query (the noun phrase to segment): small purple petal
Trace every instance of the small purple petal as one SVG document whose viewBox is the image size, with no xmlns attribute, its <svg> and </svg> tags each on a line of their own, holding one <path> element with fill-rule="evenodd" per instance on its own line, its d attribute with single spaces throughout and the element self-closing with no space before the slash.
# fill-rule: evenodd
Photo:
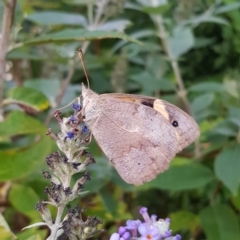
<svg viewBox="0 0 240 240">
<path fill-rule="evenodd" d="M 72 106 L 75 110 L 80 111 L 81 109 L 81 105 L 77 104 L 72 104 Z"/>
<path fill-rule="evenodd" d="M 113 233 L 110 238 L 110 240 L 120 240 L 120 235 L 117 233 Z"/>
<path fill-rule="evenodd" d="M 178 234 L 176 235 L 174 240 L 181 240 L 182 239 L 181 235 Z"/>
<path fill-rule="evenodd" d="M 118 230 L 118 232 L 121 236 L 126 232 L 126 228 L 122 226 L 120 226 Z"/>
<path fill-rule="evenodd" d="M 166 218 L 165 221 L 166 222 L 170 223 L 171 219 L 170 221 L 170 218 Z"/>
<path fill-rule="evenodd" d="M 125 232 L 122 236 L 123 239 L 125 240 L 129 240 L 131 238 L 131 234 L 129 232 Z"/>
<path fill-rule="evenodd" d="M 74 123 L 76 121 L 76 117 L 75 116 L 71 116 L 69 119 L 71 123 Z"/>
<path fill-rule="evenodd" d="M 142 214 L 146 213 L 148 209 L 146 207 L 142 207 L 139 212 L 141 214 Z"/>
<path fill-rule="evenodd" d="M 144 236 L 146 235 L 148 231 L 147 224 L 146 223 L 142 223 L 138 226 L 138 230 L 141 235 Z"/>
<path fill-rule="evenodd" d="M 85 125 L 82 126 L 82 131 L 83 133 L 87 133 L 89 130 L 87 126 Z"/>
<path fill-rule="evenodd" d="M 135 220 L 127 220 L 126 225 L 126 229 L 131 230 L 136 228 L 134 221 Z"/>
<path fill-rule="evenodd" d="M 170 237 L 171 235 L 171 230 L 167 230 L 164 234 L 163 237 L 166 238 Z"/>
<path fill-rule="evenodd" d="M 149 216 L 147 210 L 149 210 L 145 207 L 143 207 L 139 210 L 141 211 L 139 211 L 146 223 L 149 223 L 147 224 L 151 223 L 151 220 Z"/>
<path fill-rule="evenodd" d="M 151 216 L 152 221 L 155 222 L 156 222 L 157 218 L 157 215 L 153 214 Z"/>
<path fill-rule="evenodd" d="M 72 132 L 68 132 L 67 134 L 67 138 L 71 139 L 74 138 L 74 133 Z"/>
</svg>

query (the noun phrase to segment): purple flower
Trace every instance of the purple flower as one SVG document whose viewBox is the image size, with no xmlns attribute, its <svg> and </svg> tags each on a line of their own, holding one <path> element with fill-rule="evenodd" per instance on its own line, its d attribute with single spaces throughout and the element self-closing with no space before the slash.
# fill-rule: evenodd
<svg viewBox="0 0 240 240">
<path fill-rule="evenodd" d="M 150 223 L 151 221 L 150 217 L 149 216 L 147 210 L 149 210 L 145 207 L 143 207 L 139 210 L 141 211 L 139 211 L 146 223 Z"/>
<path fill-rule="evenodd" d="M 121 226 L 120 226 L 118 230 L 118 232 L 121 236 L 122 235 L 127 231 L 125 227 Z"/>
<path fill-rule="evenodd" d="M 81 110 L 81 105 L 77 104 L 72 104 L 72 106 L 77 112 Z"/>
<path fill-rule="evenodd" d="M 72 124 L 76 122 L 75 121 L 78 119 L 74 116 L 71 116 L 69 119 L 69 120 Z"/>
<path fill-rule="evenodd" d="M 166 238 L 171 237 L 171 230 L 167 230 L 164 234 L 163 237 Z"/>
<path fill-rule="evenodd" d="M 125 227 L 120 227 L 118 231 L 118 233 L 113 234 L 110 239 L 111 240 L 128 240 L 132 239 L 139 240 L 181 240 L 181 236 L 178 234 L 174 236 L 172 236 L 172 232 L 169 228 L 170 223 L 170 219 L 169 218 L 157 220 L 157 215 L 153 214 L 151 215 L 151 219 L 148 213 L 148 209 L 146 207 L 142 207 L 140 210 L 140 215 L 141 213 L 144 219 L 146 221 L 142 223 L 140 220 L 127 220 L 126 225 Z M 140 233 L 140 238 L 139 236 Z"/>
<path fill-rule="evenodd" d="M 120 240 L 120 235 L 117 233 L 113 233 L 110 238 L 110 240 Z"/>
<path fill-rule="evenodd" d="M 85 125 L 82 126 L 82 131 L 83 133 L 87 133 L 89 130 L 87 126 Z"/>
<path fill-rule="evenodd" d="M 159 240 L 161 236 L 159 232 L 157 227 L 155 226 L 151 226 L 149 229 L 146 223 L 141 223 L 138 228 L 138 230 L 141 235 L 140 240 L 150 240 L 148 239 L 155 240 Z"/>
<path fill-rule="evenodd" d="M 172 239 L 175 240 L 181 240 L 181 236 L 178 234 Z"/>
<path fill-rule="evenodd" d="M 67 138 L 71 139 L 74 138 L 74 133 L 70 131 L 71 132 L 67 132 Z"/>
</svg>

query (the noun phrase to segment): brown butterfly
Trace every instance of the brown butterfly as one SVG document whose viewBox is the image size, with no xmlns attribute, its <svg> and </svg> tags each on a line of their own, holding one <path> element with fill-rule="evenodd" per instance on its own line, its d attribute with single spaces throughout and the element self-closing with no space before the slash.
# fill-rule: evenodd
<svg viewBox="0 0 240 240">
<path fill-rule="evenodd" d="M 95 139 L 102 150 L 109 159 L 122 178 L 128 183 L 139 185 L 154 179 L 158 174 L 168 169 L 170 162 L 178 152 L 193 142 L 199 137 L 200 133 L 198 125 L 192 117 L 174 105 L 162 100 L 151 97 L 127 94 L 105 94 L 99 95 L 83 85 L 82 86 L 83 112 L 85 118 L 85 122 L 91 131 Z"/>
</svg>

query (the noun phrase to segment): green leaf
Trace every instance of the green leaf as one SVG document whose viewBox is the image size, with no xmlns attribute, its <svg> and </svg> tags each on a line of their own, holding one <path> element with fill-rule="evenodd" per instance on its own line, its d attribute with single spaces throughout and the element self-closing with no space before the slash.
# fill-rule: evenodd
<svg viewBox="0 0 240 240">
<path fill-rule="evenodd" d="M 228 93 L 232 96 L 236 98 L 239 98 L 238 85 L 237 81 L 233 80 L 225 80 L 224 83 L 224 87 Z"/>
<path fill-rule="evenodd" d="M 96 0 L 62 0 L 65 4 L 72 5 L 83 5 L 94 4 L 98 1 Z"/>
<path fill-rule="evenodd" d="M 16 239 L 16 237 L 13 232 L 12 232 L 3 215 L 0 212 L 0 233 L 1 239 L 10 239 L 8 240 Z"/>
<path fill-rule="evenodd" d="M 99 192 L 100 195 L 103 201 L 103 203 L 108 212 L 110 212 L 113 217 L 116 213 L 118 209 L 118 205 L 117 201 L 113 198 L 112 194 L 111 194 L 107 191 L 106 190 L 104 186 Z"/>
<path fill-rule="evenodd" d="M 223 183 L 223 184 L 227 186 L 234 196 L 235 195 L 236 195 L 238 191 L 240 180 L 240 163 L 239 159 L 240 153 L 240 145 L 237 145 L 233 148 L 229 148 L 225 149 L 218 155 L 214 164 L 215 171 L 217 176 Z"/>
<path fill-rule="evenodd" d="M 214 12 L 216 14 L 220 14 L 235 10 L 239 9 L 240 7 L 240 3 L 238 2 L 234 3 L 233 3 L 221 6 L 217 8 Z"/>
<path fill-rule="evenodd" d="M 238 127 L 234 124 L 228 120 L 224 120 L 220 122 L 212 129 L 212 132 L 225 136 L 235 137 L 236 136 L 238 131 Z"/>
<path fill-rule="evenodd" d="M 34 38 L 25 42 L 25 44 L 29 45 L 40 44 L 53 43 L 51 42 L 57 43 L 74 41 L 86 41 L 99 39 L 112 38 L 118 38 L 123 39 L 127 41 L 134 42 L 141 44 L 138 40 L 132 38 L 125 34 L 120 32 L 110 31 L 109 32 L 105 31 L 95 30 L 97 31 L 91 31 L 83 29 L 66 29 L 61 31 L 53 33 L 46 34 L 42 36 Z"/>
<path fill-rule="evenodd" d="M 235 107 L 231 106 L 229 108 L 229 118 L 231 122 L 235 124 L 239 127 L 240 127 L 240 108 Z"/>
<path fill-rule="evenodd" d="M 12 184 L 9 195 L 9 199 L 14 208 L 25 215 L 31 218 L 35 218 L 36 221 L 36 216 L 38 216 L 38 221 L 41 220 L 40 214 L 36 211 L 35 207 L 39 199 L 38 195 L 36 194 L 32 188 L 23 185 L 17 184 Z"/>
<path fill-rule="evenodd" d="M 231 197 L 231 201 L 235 208 L 239 210 L 240 210 L 240 192 L 238 189 L 238 192 L 236 196 L 232 195 Z"/>
<path fill-rule="evenodd" d="M 30 237 L 26 240 L 43 240 L 43 238 L 38 234 L 35 235 Z"/>
<path fill-rule="evenodd" d="M 192 19 L 186 21 L 185 23 L 189 23 L 195 25 L 193 26 L 197 26 L 203 23 L 207 22 L 221 24 L 225 25 L 229 25 L 228 20 L 227 22 L 224 18 L 208 15 L 210 14 L 203 14 L 201 15 L 196 17 Z"/>
<path fill-rule="evenodd" d="M 170 217 L 171 221 L 170 227 L 173 232 L 176 232 L 182 230 L 188 230 L 192 232 L 195 230 L 199 223 L 199 221 L 198 216 L 191 212 L 187 211 L 179 211 L 177 212 L 171 213 L 169 217 Z"/>
<path fill-rule="evenodd" d="M 195 84 L 190 87 L 189 90 L 189 91 L 198 92 L 224 92 L 224 88 L 222 84 L 221 83 L 213 82 L 203 82 L 201 83 Z"/>
<path fill-rule="evenodd" d="M 163 173 L 158 175 L 156 179 L 153 180 L 138 187 L 139 190 L 145 189 L 154 188 L 171 190 L 178 191 L 182 190 L 193 189 L 201 187 L 212 181 L 214 178 L 212 171 L 208 168 L 204 166 L 197 163 L 190 163 L 190 161 L 187 162 L 189 163 L 184 163 L 183 161 L 181 165 L 174 165 L 170 167 L 167 171 Z"/>
<path fill-rule="evenodd" d="M 22 112 L 18 111 L 12 111 L 4 121 L 0 123 L 0 136 L 12 136 L 17 135 L 34 134 L 38 134 L 45 135 L 45 134 L 47 130 L 46 126 L 34 118 L 27 115 Z M 0 141 L 1 143 L 1 139 L 0 137 Z"/>
<path fill-rule="evenodd" d="M 208 207 L 204 209 L 200 212 L 200 219 L 201 225 L 203 228 L 207 236 L 207 240 L 223 240 L 230 239 L 234 240 L 236 239 L 240 239 L 240 232 L 238 220 L 236 216 L 233 212 L 228 206 L 222 205 L 217 205 L 212 207 Z"/>
<path fill-rule="evenodd" d="M 194 45 L 194 37 L 190 28 L 184 27 L 178 27 L 174 29 L 173 35 L 169 40 L 170 48 L 174 58 L 178 58 L 179 57 L 183 54 L 190 50 Z"/>
<path fill-rule="evenodd" d="M 170 4 L 164 4 L 166 5 L 161 5 L 156 7 L 152 7 L 148 6 L 147 8 L 147 6 L 143 6 L 141 10 L 146 13 L 151 14 L 162 15 L 170 8 Z"/>
<path fill-rule="evenodd" d="M 27 147 L 23 148 L 8 150 L 4 151 L 0 151 L 0 181 L 6 181 L 15 179 L 19 179 L 27 176 L 31 173 L 39 169 L 40 165 L 41 167 L 46 156 L 50 153 L 51 149 L 51 140 L 47 135 L 37 142 Z"/>
<path fill-rule="evenodd" d="M 59 93 L 61 88 L 61 84 L 59 80 L 55 79 L 29 79 L 24 81 L 24 87 L 26 87 L 34 89 L 40 91 L 48 98 L 52 105 L 56 104 L 55 102 L 57 97 Z"/>
<path fill-rule="evenodd" d="M 8 98 L 4 100 L 4 104 L 17 104 L 27 111 L 32 112 L 30 111 L 36 112 L 44 110 L 48 108 L 49 107 L 49 103 L 47 98 L 46 98 L 44 94 L 34 89 L 22 87 L 18 87 L 20 88 L 14 88 L 9 91 L 9 98 Z"/>
<path fill-rule="evenodd" d="M 24 19 L 26 19 L 40 24 L 47 25 L 71 25 L 86 26 L 87 24 L 87 22 L 84 16 L 80 14 L 69 13 L 65 12 L 49 11 L 44 11 L 40 12 L 36 12 L 29 15 Z"/>
<path fill-rule="evenodd" d="M 192 103 L 191 104 L 191 109 L 193 113 L 196 113 L 204 109 L 205 109 L 211 105 L 214 99 L 214 94 L 212 93 L 205 93 L 207 94 L 202 94 L 194 99 Z"/>
</svg>

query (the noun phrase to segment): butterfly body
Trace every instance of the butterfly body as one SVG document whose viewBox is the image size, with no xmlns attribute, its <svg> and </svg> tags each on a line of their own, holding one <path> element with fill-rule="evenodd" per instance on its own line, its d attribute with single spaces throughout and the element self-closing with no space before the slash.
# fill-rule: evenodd
<svg viewBox="0 0 240 240">
<path fill-rule="evenodd" d="M 85 121 L 92 133 L 98 144 L 114 166 L 120 175 L 126 182 L 139 185 L 154 179 L 158 174 L 168 169 L 170 162 L 178 152 L 193 142 L 199 135 L 199 127 L 193 118 L 177 107 L 169 103 L 159 99 L 143 96 L 127 94 L 105 94 L 99 95 L 83 86 L 82 88 L 83 106 Z"/>
</svg>

